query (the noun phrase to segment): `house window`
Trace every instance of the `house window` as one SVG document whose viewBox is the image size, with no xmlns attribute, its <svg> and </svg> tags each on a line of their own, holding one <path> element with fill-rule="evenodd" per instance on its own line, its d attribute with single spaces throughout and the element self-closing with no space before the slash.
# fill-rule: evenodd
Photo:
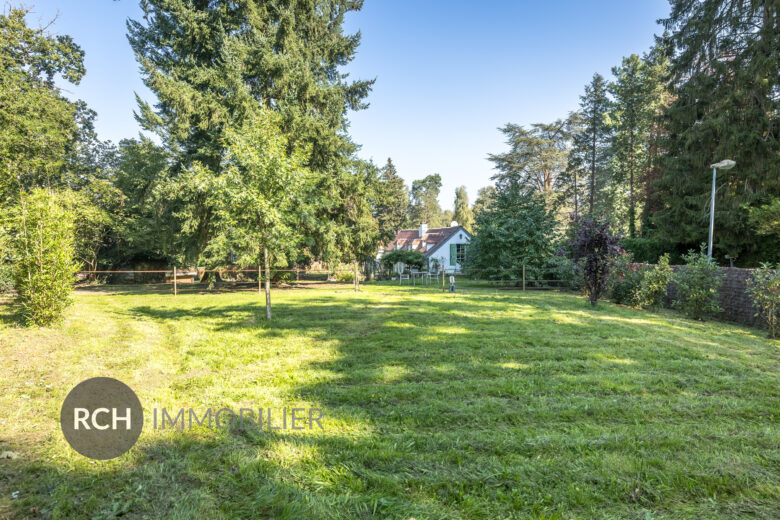
<svg viewBox="0 0 780 520">
<path fill-rule="evenodd" d="M 463 265 L 465 261 L 466 245 L 467 244 L 457 244 L 456 247 L 456 260 L 458 264 Z"/>
</svg>

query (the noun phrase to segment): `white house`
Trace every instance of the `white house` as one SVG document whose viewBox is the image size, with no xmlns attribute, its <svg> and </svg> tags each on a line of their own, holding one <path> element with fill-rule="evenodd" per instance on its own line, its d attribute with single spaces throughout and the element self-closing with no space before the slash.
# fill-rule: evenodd
<svg viewBox="0 0 780 520">
<path fill-rule="evenodd" d="M 380 248 L 376 258 L 378 262 L 383 255 L 394 250 L 421 251 L 428 262 L 429 271 L 437 265 L 439 271 L 443 265 L 447 273 L 460 272 L 464 261 L 466 249 L 471 239 L 471 234 L 456 222 L 454 220 L 449 227 L 429 229 L 426 223 L 421 224 L 418 229 L 399 230 L 392 241 Z"/>
</svg>

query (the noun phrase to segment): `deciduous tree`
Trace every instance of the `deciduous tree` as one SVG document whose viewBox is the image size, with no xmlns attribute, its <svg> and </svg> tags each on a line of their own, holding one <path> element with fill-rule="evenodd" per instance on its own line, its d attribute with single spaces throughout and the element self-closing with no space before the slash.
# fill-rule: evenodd
<svg viewBox="0 0 780 520">
<path fill-rule="evenodd" d="M 473 227 L 474 217 L 472 210 L 470 206 L 467 191 L 465 186 L 461 186 L 456 189 L 455 196 L 453 220 L 457 221 L 459 225 L 464 227 L 467 231 L 471 232 Z"/>
</svg>

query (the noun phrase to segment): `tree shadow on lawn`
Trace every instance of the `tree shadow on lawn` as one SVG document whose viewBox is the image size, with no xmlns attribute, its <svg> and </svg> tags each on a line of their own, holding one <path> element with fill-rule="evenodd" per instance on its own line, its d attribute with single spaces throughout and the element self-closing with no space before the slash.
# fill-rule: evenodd
<svg viewBox="0 0 780 520">
<path fill-rule="evenodd" d="M 771 428 L 778 415 L 777 355 L 768 341 L 739 329 L 733 334 L 691 322 L 609 306 L 593 309 L 584 300 L 568 297 L 463 295 L 437 302 L 422 294 L 403 301 L 363 296 L 318 296 L 299 302 L 277 301 L 274 320 L 266 324 L 262 302 L 202 305 L 207 301 L 185 300 L 158 307 L 136 306 L 124 311 L 134 318 L 204 327 L 218 344 L 201 355 L 230 358 L 232 341 L 255 337 L 257 353 L 266 348 L 263 338 L 311 338 L 313 347 L 333 349 L 332 358 L 307 360 L 289 377 L 318 372 L 331 376 L 295 379 L 282 396 L 291 402 L 305 400 L 324 410 L 323 432 L 286 433 L 243 431 L 145 432 L 132 452 L 113 462 L 91 464 L 77 456 L 54 462 L 35 446 L 17 460 L 0 461 L 0 517 L 33 516 L 33 506 L 41 517 L 294 518 L 528 518 L 560 512 L 566 517 L 627 518 L 739 517 L 774 518 L 778 516 L 777 432 Z M 58 454 L 70 449 L 57 437 Z M 9 500 L 11 490 L 22 490 L 18 500 Z"/>
<path fill-rule="evenodd" d="M 317 296 L 300 303 L 285 301 L 274 303 L 275 318 L 269 324 L 257 318 L 265 312 L 261 303 L 194 306 L 188 309 L 135 306 L 128 313 L 158 320 L 195 320 L 229 339 L 232 334 L 253 334 L 258 338 L 308 336 L 337 350 L 333 359 L 307 362 L 300 370 L 330 373 L 332 379 L 295 384 L 286 397 L 317 403 L 329 415 L 363 423 L 370 434 L 358 440 L 336 431 L 324 438 L 308 437 L 296 441 L 316 451 L 322 474 L 311 475 L 297 462 L 289 467 L 302 471 L 293 487 L 313 498 L 304 502 L 311 507 L 324 497 L 352 497 L 378 517 L 437 517 L 489 518 L 542 511 L 576 512 L 587 517 L 644 516 L 644 512 L 730 517 L 729 508 L 768 518 L 777 513 L 778 475 L 766 457 L 778 435 L 769 431 L 772 416 L 777 418 L 777 350 L 766 341 L 744 328 L 703 324 L 606 305 L 592 309 L 584 299 L 562 296 L 469 294 L 433 303 L 426 292 L 403 301 L 377 298 Z M 369 506 L 373 501 L 389 508 L 380 514 Z M 335 477 L 339 483 L 322 484 Z"/>
<path fill-rule="evenodd" d="M 319 456 L 320 450 L 370 450 L 371 441 L 367 439 L 346 439 L 341 436 L 276 433 L 265 430 L 210 430 L 202 428 L 187 432 L 169 430 L 149 439 L 149 424 L 138 444 L 126 454 L 112 461 L 91 461 L 72 452 L 67 462 L 51 463 L 47 457 L 30 452 L 16 459 L 0 461 L 0 518 L 169 518 L 184 519 L 207 518 L 223 519 L 250 518 L 296 519 L 307 518 L 386 518 L 389 510 L 419 515 L 418 518 L 451 517 L 440 509 L 402 497 L 366 492 L 359 477 L 352 475 L 348 461 L 334 471 Z"/>
</svg>

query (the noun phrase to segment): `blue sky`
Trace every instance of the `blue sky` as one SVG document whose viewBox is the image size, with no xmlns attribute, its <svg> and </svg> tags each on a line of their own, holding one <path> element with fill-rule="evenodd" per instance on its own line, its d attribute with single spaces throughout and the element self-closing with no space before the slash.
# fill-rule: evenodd
<svg viewBox="0 0 780 520">
<path fill-rule="evenodd" d="M 551 121 L 576 108 L 582 88 L 596 71 L 606 76 L 624 55 L 646 52 L 661 29 L 655 21 L 669 14 L 667 0 L 532 0 L 442 1 L 366 0 L 363 10 L 347 17 L 346 30 L 363 32 L 356 60 L 345 69 L 355 78 L 377 78 L 368 110 L 350 114 L 350 134 L 361 147 L 360 155 L 382 165 L 391 156 L 400 174 L 408 182 L 438 172 L 443 178 L 441 206 L 451 208 L 456 186 L 466 185 L 472 202 L 478 188 L 491 183 L 492 167 L 486 154 L 500 152 L 506 147 L 497 128 L 508 122 L 523 124 Z M 136 135 L 139 130 L 133 117 L 134 91 L 151 100 L 154 96 L 141 84 L 137 66 L 125 36 L 125 18 L 141 16 L 137 0 L 27 0 L 33 7 L 30 23 L 46 23 L 59 12 L 53 32 L 70 34 L 85 51 L 87 74 L 78 87 L 66 86 L 69 95 L 83 99 L 98 113 L 97 128 L 101 138 L 115 140 Z"/>
</svg>

